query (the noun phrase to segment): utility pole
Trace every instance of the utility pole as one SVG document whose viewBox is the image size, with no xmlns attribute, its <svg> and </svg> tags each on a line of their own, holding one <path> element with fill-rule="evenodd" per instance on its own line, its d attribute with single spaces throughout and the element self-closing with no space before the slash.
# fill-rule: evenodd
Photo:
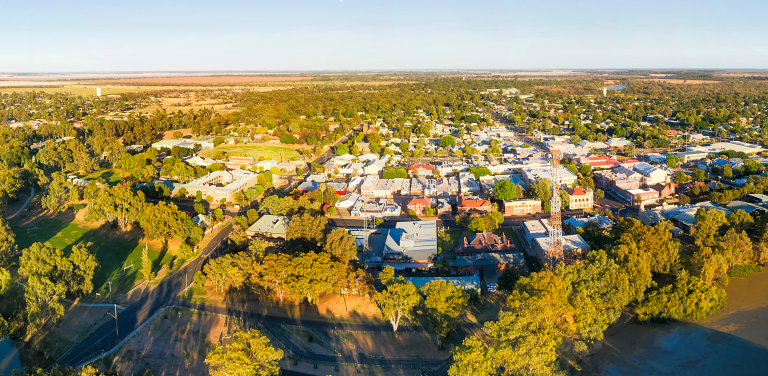
<svg viewBox="0 0 768 376">
<path fill-rule="evenodd" d="M 119 341 L 119 335 L 117 317 L 116 304 L 114 304 L 114 316 L 108 312 L 106 313 L 115 319 L 116 330 L 115 328 L 117 340 L 118 339 Z"/>
<path fill-rule="evenodd" d="M 111 283 L 113 282 L 109 281 L 108 280 L 109 288 L 109 300 L 111 303 L 111 293 L 112 289 L 111 288 Z"/>
</svg>

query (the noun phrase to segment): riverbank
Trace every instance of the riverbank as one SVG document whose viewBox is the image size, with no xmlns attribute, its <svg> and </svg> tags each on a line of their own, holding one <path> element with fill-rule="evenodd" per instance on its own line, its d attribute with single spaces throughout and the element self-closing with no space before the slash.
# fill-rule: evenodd
<svg viewBox="0 0 768 376">
<path fill-rule="evenodd" d="M 764 375 L 768 373 L 768 327 L 765 320 L 768 315 L 768 272 L 761 272 L 742 278 L 734 278 L 726 288 L 728 296 L 724 309 L 700 321 L 642 325 L 631 323 L 623 330 L 605 340 L 602 350 L 589 360 L 598 368 L 598 373 L 609 376 L 650 375 L 695 375 L 699 376 L 732 374 L 737 375 Z"/>
</svg>

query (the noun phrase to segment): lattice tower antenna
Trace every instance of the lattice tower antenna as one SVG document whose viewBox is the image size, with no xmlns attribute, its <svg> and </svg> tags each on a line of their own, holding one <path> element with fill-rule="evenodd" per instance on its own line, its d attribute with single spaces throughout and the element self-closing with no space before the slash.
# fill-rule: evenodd
<svg viewBox="0 0 768 376">
<path fill-rule="evenodd" d="M 546 267 L 550 269 L 554 269 L 558 261 L 563 261 L 564 257 L 563 252 L 563 244 L 562 225 L 560 209 L 561 206 L 560 191 L 560 150 L 549 150 L 552 154 L 551 188 L 552 194 L 550 205 L 550 224 L 551 228 L 550 233 L 549 249 L 546 256 Z"/>
</svg>

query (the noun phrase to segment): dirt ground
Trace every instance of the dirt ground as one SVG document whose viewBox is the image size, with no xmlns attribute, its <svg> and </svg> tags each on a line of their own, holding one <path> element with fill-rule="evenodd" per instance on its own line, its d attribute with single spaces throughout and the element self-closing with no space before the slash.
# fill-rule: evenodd
<svg viewBox="0 0 768 376">
<path fill-rule="evenodd" d="M 330 321 L 344 323 L 384 323 L 385 321 L 377 306 L 371 302 L 370 298 L 350 296 L 348 301 L 349 311 L 346 310 L 343 299 L 335 294 L 327 294 L 321 297 L 316 306 L 305 303 L 298 305 L 287 298 L 282 302 L 275 298 L 273 293 L 242 291 L 229 292 L 224 294 L 207 290 L 203 296 L 195 288 L 195 294 L 190 301 L 197 303 L 211 304 L 222 307 L 232 306 L 243 310 L 279 316 L 311 320 Z"/>
<path fill-rule="evenodd" d="M 726 288 L 728 296 L 725 307 L 720 311 L 700 321 L 645 325 L 631 324 L 615 335 L 607 338 L 602 350 L 591 358 L 591 363 L 597 365 L 602 373 L 609 376 L 646 375 L 766 375 L 768 368 L 768 326 L 765 322 L 768 312 L 768 272 L 761 272 L 742 278 L 733 278 Z"/>
<path fill-rule="evenodd" d="M 52 358 L 57 359 L 63 355 L 75 342 L 78 338 L 84 338 L 93 329 L 100 325 L 113 319 L 107 313 L 114 314 L 114 308 L 98 307 L 89 307 L 64 303 L 63 304 L 66 308 L 65 314 L 60 325 L 56 327 L 42 332 L 38 335 L 32 338 L 29 343 L 35 348 Z"/>
<path fill-rule="evenodd" d="M 401 332 L 395 336 L 391 333 L 365 332 L 352 332 L 338 331 L 335 335 L 350 347 L 374 356 L 395 357 L 409 356 L 410 357 L 423 357 L 439 359 L 444 359 L 450 357 L 450 352 L 446 350 L 439 351 L 435 338 L 426 332 L 405 333 Z"/>
<path fill-rule="evenodd" d="M 144 369 L 150 369 L 155 376 L 172 375 L 208 375 L 208 368 L 204 361 L 207 354 L 227 333 L 227 317 L 188 310 L 169 308 L 107 359 L 97 362 L 98 368 L 103 372 L 114 372 L 126 375 L 131 375 Z"/>
</svg>

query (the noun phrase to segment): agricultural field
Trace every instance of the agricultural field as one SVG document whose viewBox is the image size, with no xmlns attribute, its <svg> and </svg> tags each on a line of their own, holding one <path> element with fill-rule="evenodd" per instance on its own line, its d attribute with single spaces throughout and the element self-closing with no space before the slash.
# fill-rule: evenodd
<svg viewBox="0 0 768 376">
<path fill-rule="evenodd" d="M 64 86 L 62 87 L 25 87 L 21 88 L 17 87 L 12 88 L 6 87 L 7 88 L 0 87 L 0 93 L 23 92 L 33 92 L 31 91 L 50 93 L 66 93 L 81 96 L 96 96 L 96 86 L 91 87 L 75 86 Z M 135 87 L 102 87 L 102 95 L 109 95 L 127 93 L 131 93 L 154 90 L 158 88 L 148 88 L 142 89 Z"/>
<path fill-rule="evenodd" d="M 213 149 L 204 150 L 197 153 L 201 156 L 210 158 L 214 151 L 224 151 L 228 157 L 249 157 L 257 159 L 262 157 L 279 161 L 282 159 L 286 161 L 294 159 L 299 159 L 301 156 L 297 150 L 293 148 L 284 146 L 249 145 L 221 145 Z"/>
<path fill-rule="evenodd" d="M 99 263 L 93 282 L 95 295 L 88 298 L 106 297 L 109 292 L 107 281 L 112 281 L 112 291 L 113 295 L 127 292 L 144 278 L 139 271 L 141 253 L 146 245 L 149 249 L 149 256 L 155 264 L 155 269 L 172 261 L 176 257 L 167 251 L 161 252 L 162 247 L 160 241 L 146 241 L 141 231 L 135 225 L 133 230 L 123 232 L 100 223 L 91 224 L 83 220 L 79 214 L 77 218 L 70 210 L 54 217 L 44 216 L 13 223 L 12 229 L 16 235 L 16 243 L 21 251 L 36 242 L 49 242 L 54 246 L 63 250 L 65 255 L 69 254 L 73 245 L 80 243 L 92 243 L 91 250 Z M 134 267 L 123 272 L 124 265 L 133 263 Z M 174 263 L 181 265 L 181 259 Z M 168 248 L 175 249 L 172 244 Z"/>
</svg>

